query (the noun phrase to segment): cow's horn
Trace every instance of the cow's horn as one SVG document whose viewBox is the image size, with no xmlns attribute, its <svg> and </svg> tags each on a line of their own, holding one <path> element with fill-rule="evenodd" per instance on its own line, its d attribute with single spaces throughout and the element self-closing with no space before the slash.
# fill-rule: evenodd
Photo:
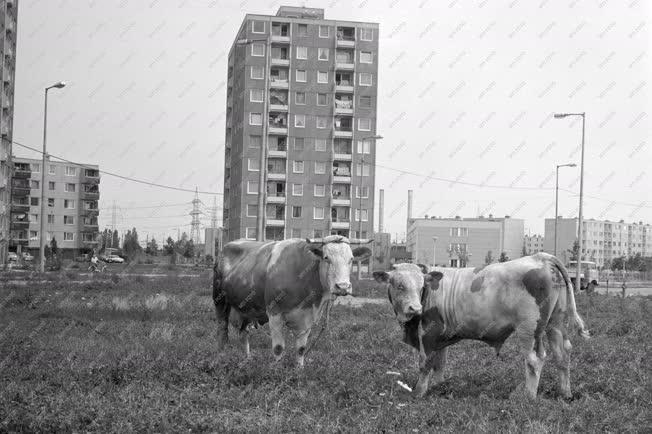
<svg viewBox="0 0 652 434">
<path fill-rule="evenodd" d="M 324 242 L 322 238 L 318 238 L 314 239 L 307 238 L 305 239 L 306 243 L 311 244 L 319 243 L 324 244 Z"/>
<path fill-rule="evenodd" d="M 374 240 L 370 239 L 350 239 L 349 242 L 351 244 L 368 244 L 372 242 Z"/>
</svg>

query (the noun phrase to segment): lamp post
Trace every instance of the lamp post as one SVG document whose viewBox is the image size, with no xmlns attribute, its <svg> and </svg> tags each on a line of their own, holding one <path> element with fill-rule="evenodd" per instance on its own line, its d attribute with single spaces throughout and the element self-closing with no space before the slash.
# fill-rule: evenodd
<svg viewBox="0 0 652 434">
<path fill-rule="evenodd" d="M 257 42 L 265 42 L 265 60 L 264 79 L 263 118 L 263 138 L 260 151 L 259 182 L 258 191 L 258 201 L 257 228 L 256 237 L 257 241 L 265 241 L 265 227 L 264 223 L 265 209 L 266 175 L 267 163 L 268 132 L 269 116 L 268 110 L 269 104 L 269 76 L 271 49 L 271 38 L 269 34 L 266 38 L 254 39 L 240 39 L 236 41 L 236 45 L 248 45 Z"/>
<path fill-rule="evenodd" d="M 555 199 L 555 213 L 554 236 L 554 246 L 553 255 L 556 256 L 557 254 L 557 242 L 558 236 L 557 238 L 558 218 L 558 191 L 559 167 L 576 167 L 576 163 L 566 163 L 568 164 L 556 165 L 556 176 Z"/>
<path fill-rule="evenodd" d="M 60 89 L 66 86 L 65 82 L 61 81 L 45 88 L 44 97 L 44 116 L 43 139 L 42 159 L 41 176 L 41 182 L 40 187 L 41 191 L 40 198 L 40 232 L 39 241 L 40 263 L 40 272 L 45 272 L 45 192 L 45 167 L 47 159 L 46 149 L 47 137 L 47 120 L 48 98 L 48 91 L 53 88 Z"/>
<path fill-rule="evenodd" d="M 578 224 L 578 255 L 577 260 L 576 281 L 575 290 L 578 291 L 581 287 L 581 264 L 582 258 L 583 232 L 583 185 L 584 165 L 585 143 L 585 112 L 579 113 L 558 113 L 554 114 L 554 118 L 559 119 L 565 118 L 571 116 L 581 116 L 582 120 L 581 152 L 580 173 L 580 188 L 579 201 Z"/>
<path fill-rule="evenodd" d="M 359 173 L 359 177 L 358 194 L 359 198 L 358 219 L 358 238 L 362 239 L 362 201 L 363 197 L 362 190 L 362 186 L 364 166 L 364 148 L 366 140 L 379 140 L 383 138 L 381 135 L 374 135 L 361 138 L 361 148 L 360 152 L 361 158 L 361 165 Z M 361 261 L 358 261 L 357 268 L 357 275 L 358 281 L 361 277 Z M 373 254 L 370 260 L 370 267 L 373 263 Z M 354 211 L 354 216 L 356 214 Z M 373 244 L 372 249 L 373 251 Z"/>
<path fill-rule="evenodd" d="M 436 265 L 436 244 L 438 239 L 437 235 L 432 237 L 433 241 L 433 267 L 437 266 Z"/>
</svg>

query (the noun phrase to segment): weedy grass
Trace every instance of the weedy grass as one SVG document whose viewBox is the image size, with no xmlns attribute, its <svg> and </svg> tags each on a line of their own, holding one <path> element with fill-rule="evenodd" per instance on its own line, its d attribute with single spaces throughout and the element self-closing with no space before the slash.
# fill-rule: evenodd
<svg viewBox="0 0 652 434">
<path fill-rule="evenodd" d="M 173 277 L 141 282 L 128 278 L 95 280 L 84 285 L 66 285 L 64 280 L 21 287 L 5 287 L 0 294 L 0 431 L 90 431 L 113 432 L 149 431 L 274 432 L 378 432 L 467 431 L 478 432 L 649 432 L 652 391 L 649 375 L 652 334 L 651 316 L 652 298 L 578 297 L 578 309 L 593 333 L 591 341 L 573 337 L 572 372 L 573 402 L 561 400 L 556 391 L 556 373 L 551 361 L 544 367 L 537 401 L 530 402 L 517 393 L 524 376 L 523 358 L 509 339 L 499 358 L 489 346 L 475 342 L 464 342 L 451 347 L 445 382 L 430 389 L 425 399 L 416 398 L 396 385 L 397 378 L 413 386 L 416 380 L 418 357 L 414 351 L 400 342 L 400 332 L 389 303 L 358 308 L 334 306 L 328 328 L 307 358 L 304 370 L 295 368 L 293 340 L 288 338 L 286 355 L 280 363 L 273 362 L 267 325 L 251 332 L 252 358 L 245 359 L 236 333 L 231 329 L 232 342 L 224 353 L 216 352 L 214 315 L 210 293 L 210 278 L 188 279 Z M 356 282 L 356 293 L 384 296 L 371 282 Z M 398 371 L 402 376 L 387 375 L 385 371 Z"/>
</svg>

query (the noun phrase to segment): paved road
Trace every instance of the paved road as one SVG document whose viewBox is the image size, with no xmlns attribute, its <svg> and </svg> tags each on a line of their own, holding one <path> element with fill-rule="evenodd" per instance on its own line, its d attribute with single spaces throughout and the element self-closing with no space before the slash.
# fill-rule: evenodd
<svg viewBox="0 0 652 434">
<path fill-rule="evenodd" d="M 628 287 L 626 290 L 626 295 L 628 296 L 633 295 L 652 296 L 652 287 L 636 287 L 632 288 Z M 609 294 L 616 295 L 620 296 L 622 294 L 622 290 L 620 285 L 612 286 L 610 283 L 609 290 Z M 605 285 L 600 287 L 596 288 L 596 292 L 603 294 L 607 293 Z"/>
</svg>

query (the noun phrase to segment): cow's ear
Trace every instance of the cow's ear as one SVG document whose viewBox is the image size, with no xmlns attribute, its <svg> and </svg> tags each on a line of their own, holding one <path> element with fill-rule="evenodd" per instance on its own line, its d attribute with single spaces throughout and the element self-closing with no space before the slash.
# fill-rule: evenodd
<svg viewBox="0 0 652 434">
<path fill-rule="evenodd" d="M 352 250 L 354 260 L 359 261 L 363 261 L 370 257 L 371 255 L 371 251 L 369 248 L 365 247 L 358 247 Z"/>
<path fill-rule="evenodd" d="M 389 273 L 384 271 L 373 271 L 373 276 L 376 281 L 380 283 L 386 283 L 389 281 L 389 277 L 390 277 Z"/>
<path fill-rule="evenodd" d="M 421 270 L 423 274 L 427 274 L 428 272 L 428 268 L 423 264 L 417 264 L 417 265 Z"/>
<path fill-rule="evenodd" d="M 426 273 L 424 276 L 425 285 L 430 287 L 433 290 L 437 290 L 439 287 L 439 283 L 443 277 L 442 273 L 438 271 L 431 271 L 433 272 Z"/>
</svg>

